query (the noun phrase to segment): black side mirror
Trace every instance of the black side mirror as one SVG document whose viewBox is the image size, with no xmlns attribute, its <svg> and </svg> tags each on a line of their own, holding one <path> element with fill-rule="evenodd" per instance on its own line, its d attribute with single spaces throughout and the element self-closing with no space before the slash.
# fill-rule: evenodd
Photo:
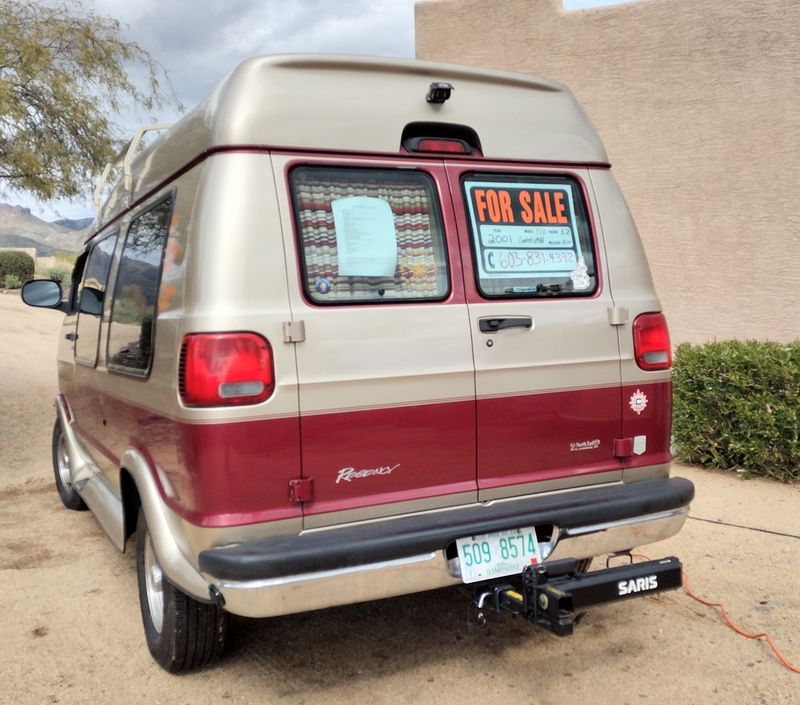
<svg viewBox="0 0 800 705">
<path fill-rule="evenodd" d="M 104 297 L 104 293 L 96 288 L 84 286 L 81 292 L 79 307 L 79 312 L 97 316 L 102 315 Z"/>
<path fill-rule="evenodd" d="M 62 291 L 60 283 L 54 280 L 47 280 L 41 279 L 27 281 L 23 286 L 21 290 L 21 297 L 24 303 L 34 307 L 51 308 L 63 310 L 62 303 Z"/>
</svg>

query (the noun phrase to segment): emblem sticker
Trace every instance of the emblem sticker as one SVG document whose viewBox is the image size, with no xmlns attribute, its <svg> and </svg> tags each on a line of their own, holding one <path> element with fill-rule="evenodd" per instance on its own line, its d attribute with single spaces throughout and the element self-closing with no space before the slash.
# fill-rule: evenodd
<svg viewBox="0 0 800 705">
<path fill-rule="evenodd" d="M 315 281 L 314 288 L 316 292 L 323 295 L 328 294 L 332 290 L 333 286 L 330 280 L 323 278 L 319 278 Z"/>
<path fill-rule="evenodd" d="M 576 441 L 570 443 L 570 452 L 578 452 L 582 451 L 595 450 L 599 448 L 601 443 L 599 439 L 596 439 L 588 441 Z"/>
<path fill-rule="evenodd" d="M 577 291 L 585 290 L 589 288 L 591 283 L 588 273 L 588 269 L 585 263 L 583 256 L 579 256 L 578 259 L 576 268 L 569 274 L 573 284 L 573 288 Z"/>
<path fill-rule="evenodd" d="M 631 396 L 629 402 L 630 407 L 638 416 L 647 408 L 648 402 L 648 397 L 638 388 Z"/>
</svg>

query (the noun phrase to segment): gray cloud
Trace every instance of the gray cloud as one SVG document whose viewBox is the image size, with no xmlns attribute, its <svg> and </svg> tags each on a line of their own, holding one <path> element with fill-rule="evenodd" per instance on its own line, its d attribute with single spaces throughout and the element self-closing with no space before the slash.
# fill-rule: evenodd
<svg viewBox="0 0 800 705">
<path fill-rule="evenodd" d="M 180 102 L 189 110 L 202 100 L 222 78 L 244 59 L 263 54 L 309 52 L 342 53 L 405 57 L 414 56 L 414 0 L 136 0 L 84 0 L 86 6 L 99 14 L 114 17 L 122 23 L 125 37 L 138 43 L 166 68 Z M 42 204 L 20 194 L 10 198 L 49 219 L 61 216 L 82 217 L 93 214 L 89 202 L 57 202 Z M 132 109 L 119 117 L 122 132 L 130 135 L 136 126 L 151 119 L 171 121 L 178 116 L 173 108 L 151 116 L 138 113 Z"/>
<path fill-rule="evenodd" d="M 253 55 L 295 52 L 328 52 L 410 57 L 414 54 L 413 18 L 414 0 L 358 0 L 347 2 L 332 0 L 225 0 L 174 0 L 170 1 L 140 0 L 135 6 L 126 0 L 94 0 L 98 12 L 116 17 L 127 24 L 126 35 L 139 43 L 164 65 L 170 75 L 179 98 L 189 108 L 201 100 L 219 80 L 241 61 Z"/>
</svg>

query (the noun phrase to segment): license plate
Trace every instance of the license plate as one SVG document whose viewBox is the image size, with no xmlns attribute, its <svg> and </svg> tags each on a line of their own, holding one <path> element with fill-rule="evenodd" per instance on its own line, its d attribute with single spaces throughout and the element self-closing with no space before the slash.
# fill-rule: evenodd
<svg viewBox="0 0 800 705">
<path fill-rule="evenodd" d="M 457 539 L 456 544 L 460 562 L 462 581 L 469 583 L 519 573 L 528 565 L 537 564 L 540 558 L 538 545 L 534 526 L 520 529 L 496 532 Z"/>
</svg>

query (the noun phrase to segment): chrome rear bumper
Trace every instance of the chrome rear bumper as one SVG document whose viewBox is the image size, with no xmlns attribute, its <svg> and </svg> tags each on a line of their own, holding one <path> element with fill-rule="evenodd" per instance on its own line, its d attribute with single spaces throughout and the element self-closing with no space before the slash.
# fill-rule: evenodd
<svg viewBox="0 0 800 705">
<path fill-rule="evenodd" d="M 415 556 L 345 568 L 258 580 L 238 581 L 220 580 L 208 575 L 203 575 L 221 594 L 226 610 L 234 614 L 250 617 L 276 616 L 390 597 L 460 584 L 457 558 L 448 561 L 443 549 Z M 567 558 L 587 558 L 629 549 L 669 538 L 680 530 L 688 516 L 688 505 L 677 509 L 616 521 L 557 530 L 550 541 L 539 544 L 545 561 Z"/>
</svg>

